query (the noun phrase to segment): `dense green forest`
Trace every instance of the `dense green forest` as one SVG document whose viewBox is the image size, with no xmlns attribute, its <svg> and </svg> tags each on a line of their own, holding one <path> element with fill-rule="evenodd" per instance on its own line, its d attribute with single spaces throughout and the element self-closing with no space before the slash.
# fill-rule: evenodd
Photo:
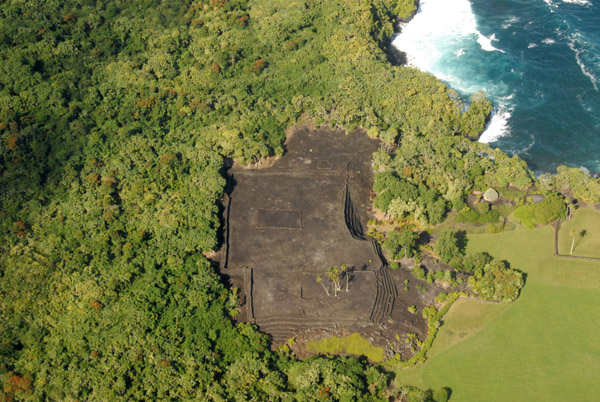
<svg viewBox="0 0 600 402">
<path fill-rule="evenodd" d="M 437 206 L 421 211 L 422 220 L 434 224 L 472 189 L 488 185 L 528 187 L 532 179 L 523 162 L 468 140 L 482 130 L 490 103 L 478 96 L 467 112 L 456 94 L 432 77 L 414 69 L 391 66 L 386 55 L 396 16 L 411 12 L 411 2 L 387 0 L 216 0 L 202 1 L 174 0 L 16 0 L 0 2 L 0 400 L 301 400 L 384 400 L 389 378 L 383 371 L 355 358 L 314 358 L 301 362 L 269 350 L 267 338 L 248 325 L 235 326 L 228 316 L 237 299 L 224 286 L 214 265 L 203 255 L 219 247 L 219 203 L 225 187 L 224 170 L 226 157 L 245 164 L 284 153 L 285 128 L 303 119 L 348 129 L 362 126 L 383 141 L 376 165 L 427 194 L 401 204 L 390 201 L 385 210 L 417 212 L 419 198 Z M 573 174 L 567 170 L 544 181 L 549 188 L 570 188 Z M 424 392 L 421 399 L 431 399 L 431 393 Z"/>
</svg>

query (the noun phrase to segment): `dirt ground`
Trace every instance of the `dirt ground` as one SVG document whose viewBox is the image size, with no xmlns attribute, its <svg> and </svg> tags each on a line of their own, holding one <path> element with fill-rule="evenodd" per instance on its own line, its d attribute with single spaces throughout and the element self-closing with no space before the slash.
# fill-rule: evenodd
<svg viewBox="0 0 600 402">
<path fill-rule="evenodd" d="M 424 306 L 433 303 L 433 298 L 444 290 L 439 286 L 416 280 L 408 269 L 410 262 L 404 262 L 399 270 L 390 270 L 376 242 L 366 236 L 367 223 L 372 211 L 369 196 L 373 181 L 371 166 L 372 153 L 378 149 L 379 141 L 370 139 L 360 130 L 348 133 L 327 129 L 312 130 L 306 127 L 297 127 L 289 138 L 284 156 L 260 169 L 245 169 L 235 165 L 229 172 L 230 192 L 224 201 L 224 244 L 221 253 L 221 271 L 233 286 L 240 289 L 239 321 L 252 322 L 272 337 L 272 346 L 277 347 L 294 337 L 296 341 L 293 350 L 300 358 L 307 355 L 304 345 L 311 339 L 359 332 L 374 345 L 385 347 L 387 358 L 399 352 L 405 359 L 412 355 L 414 345 L 397 341 L 412 332 L 424 341 L 426 334 L 426 322 L 421 313 Z M 348 277 L 342 274 L 340 278 L 341 289 L 336 298 L 333 283 L 326 276 L 328 267 L 343 265 L 349 266 Z M 410 306 L 417 307 L 417 313 L 408 312 Z M 316 279 L 319 274 L 324 278 L 320 284 Z M 406 291 L 405 280 L 410 281 Z"/>
</svg>

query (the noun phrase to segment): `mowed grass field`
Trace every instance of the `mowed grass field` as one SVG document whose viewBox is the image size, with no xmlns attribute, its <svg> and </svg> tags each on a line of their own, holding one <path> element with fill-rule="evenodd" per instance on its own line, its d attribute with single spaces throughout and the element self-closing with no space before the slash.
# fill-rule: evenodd
<svg viewBox="0 0 600 402">
<path fill-rule="evenodd" d="M 573 255 L 581 256 L 594 257 L 600 258 L 600 212 L 596 211 L 593 207 L 587 207 L 576 210 L 572 220 L 563 221 L 559 233 L 559 253 L 569 255 L 574 238 L 570 235 L 571 230 L 575 230 L 576 235 L 574 244 Z"/>
<path fill-rule="evenodd" d="M 468 252 L 486 251 L 495 257 L 509 261 L 511 266 L 527 273 L 526 284 L 521 296 L 516 302 L 504 304 L 487 303 L 477 300 L 459 300 L 450 310 L 432 348 L 425 364 L 396 372 L 395 385 L 411 385 L 434 388 L 449 386 L 453 391 L 451 401 L 600 401 L 600 382 L 597 377 L 600 372 L 600 262 L 553 257 L 553 231 L 551 226 L 530 230 L 520 226 L 514 231 L 491 235 L 485 234 L 469 235 Z"/>
</svg>

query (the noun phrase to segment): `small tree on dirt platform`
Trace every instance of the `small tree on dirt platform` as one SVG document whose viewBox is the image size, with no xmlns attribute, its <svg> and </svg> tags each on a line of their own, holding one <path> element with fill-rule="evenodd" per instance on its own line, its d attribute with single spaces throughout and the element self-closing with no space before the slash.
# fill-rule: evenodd
<svg viewBox="0 0 600 402">
<path fill-rule="evenodd" d="M 341 267 L 341 272 L 343 272 L 345 276 L 346 280 L 346 287 L 345 291 L 348 292 L 349 290 L 349 279 L 350 273 L 349 269 L 347 265 L 343 264 Z"/>
<path fill-rule="evenodd" d="M 332 266 L 334 267 L 329 267 L 328 270 L 327 275 L 334 285 L 334 296 L 337 297 L 337 292 L 341 290 L 340 281 L 340 267 L 338 266 Z"/>
<path fill-rule="evenodd" d="M 330 296 L 330 294 L 328 290 L 322 282 L 323 281 L 323 277 L 320 273 L 318 276 L 317 274 L 316 281 L 317 283 L 321 284 L 327 295 L 328 296 Z"/>
</svg>

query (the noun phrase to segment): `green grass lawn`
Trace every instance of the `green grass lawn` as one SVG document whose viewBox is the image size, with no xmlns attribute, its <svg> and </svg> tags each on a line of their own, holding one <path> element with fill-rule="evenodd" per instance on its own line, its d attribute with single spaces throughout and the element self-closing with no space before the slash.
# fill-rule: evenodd
<svg viewBox="0 0 600 402">
<path fill-rule="evenodd" d="M 576 210 L 572 220 L 563 221 L 559 233 L 559 253 L 569 255 L 573 239 L 569 232 L 573 229 L 576 231 L 575 242 L 575 246 L 573 251 L 573 255 L 596 257 L 600 258 L 600 212 L 596 211 L 593 207 L 587 207 Z M 585 235 L 581 236 L 582 231 L 585 231 Z"/>
<path fill-rule="evenodd" d="M 600 392 L 600 382 L 596 379 L 600 369 L 600 345 L 598 331 L 600 327 L 600 262 L 563 259 L 553 256 L 553 231 L 550 226 L 532 230 L 520 226 L 514 231 L 492 235 L 484 234 L 469 234 L 468 251 L 487 251 L 495 257 L 509 261 L 511 266 L 527 273 L 527 281 L 521 296 L 516 302 L 505 304 L 486 303 L 478 300 L 460 300 L 450 310 L 430 352 L 427 362 L 414 368 L 397 371 L 396 384 L 436 388 L 447 386 L 453 388 L 452 401 L 596 401 Z"/>
<path fill-rule="evenodd" d="M 369 341 L 365 339 L 358 333 L 354 333 L 349 336 L 344 338 L 336 337 L 330 337 L 317 342 L 312 341 L 307 344 L 307 349 L 310 351 L 323 354 L 331 354 L 331 355 L 343 353 L 366 357 L 373 362 L 378 363 L 382 362 L 384 358 L 384 348 L 372 346 Z"/>
</svg>

